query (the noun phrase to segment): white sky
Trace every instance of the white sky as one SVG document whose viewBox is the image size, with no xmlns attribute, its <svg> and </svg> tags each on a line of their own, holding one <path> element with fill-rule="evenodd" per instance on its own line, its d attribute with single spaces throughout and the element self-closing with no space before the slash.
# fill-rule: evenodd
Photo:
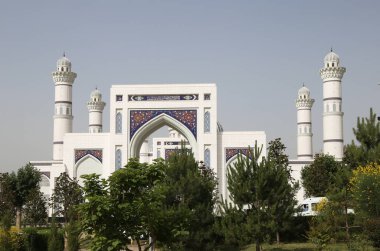
<svg viewBox="0 0 380 251">
<path fill-rule="evenodd" d="M 0 147 L 1 159 L 0 172 L 15 170 L 31 160 L 49 160 L 52 156 L 54 89 L 51 73 L 55 68 L 56 62 L 64 50 L 72 62 L 74 70 L 78 75 L 73 88 L 74 122 L 74 132 L 87 132 L 88 116 L 86 104 L 90 93 L 96 86 L 102 91 L 104 100 L 108 103 L 110 85 L 118 83 L 174 83 L 215 82 L 218 87 L 218 118 L 226 131 L 251 130 L 266 130 L 268 140 L 281 136 L 291 158 L 296 156 L 296 118 L 295 97 L 303 82 L 311 91 L 312 97 L 316 99 L 313 110 L 314 151 L 319 152 L 322 148 L 322 81 L 319 76 L 325 54 L 333 47 L 335 52 L 340 55 L 342 65 L 348 69 L 343 79 L 344 136 L 346 144 L 353 139 L 352 129 L 358 116 L 368 116 L 370 106 L 379 113 L 380 71 L 380 1 L 238 1 L 204 0 L 182 1 L 98 1 L 94 0 L 72 1 L 10 1 L 0 0 L 0 69 L 1 99 Z M 109 106 L 105 106 L 104 131 L 109 131 Z"/>
</svg>

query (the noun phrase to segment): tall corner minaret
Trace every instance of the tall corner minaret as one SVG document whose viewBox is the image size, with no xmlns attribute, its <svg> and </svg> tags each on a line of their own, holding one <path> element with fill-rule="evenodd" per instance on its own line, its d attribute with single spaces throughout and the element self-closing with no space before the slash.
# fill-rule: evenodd
<svg viewBox="0 0 380 251">
<path fill-rule="evenodd" d="M 53 79 L 55 83 L 55 103 L 54 124 L 53 147 L 53 160 L 63 160 L 63 138 L 66 133 L 71 133 L 72 131 L 73 118 L 72 113 L 72 86 L 77 74 L 71 71 L 71 63 L 69 59 L 65 57 L 65 53 L 62 58 L 57 61 L 57 69 L 52 74 Z"/>
<path fill-rule="evenodd" d="M 340 66 L 340 60 L 338 55 L 331 50 L 324 58 L 324 67 L 320 70 L 320 74 L 323 81 L 323 153 L 334 156 L 337 160 L 341 160 L 343 157 L 343 123 L 342 100 L 342 92 L 341 81 L 346 70 L 346 68 Z"/>
<path fill-rule="evenodd" d="M 102 101 L 102 95 L 98 89 L 97 88 L 90 94 L 90 99 L 87 104 L 87 107 L 89 111 L 89 133 L 101 133 L 102 131 L 102 116 L 103 110 L 105 106 L 105 102 Z"/>
<path fill-rule="evenodd" d="M 298 96 L 296 100 L 297 114 L 297 158 L 300 160 L 308 160 L 313 158 L 312 137 L 313 135 L 312 130 L 311 113 L 311 109 L 315 100 L 310 97 L 310 93 L 309 89 L 304 86 L 298 90 Z"/>
</svg>

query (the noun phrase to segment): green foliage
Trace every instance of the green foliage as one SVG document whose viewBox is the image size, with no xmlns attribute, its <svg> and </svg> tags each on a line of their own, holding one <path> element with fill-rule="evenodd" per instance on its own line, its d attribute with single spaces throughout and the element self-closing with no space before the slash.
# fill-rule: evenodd
<svg viewBox="0 0 380 251">
<path fill-rule="evenodd" d="M 221 246 L 222 250 L 238 250 L 247 245 L 251 243 L 251 236 L 247 235 L 247 231 L 249 231 L 249 226 L 247 223 L 247 217 L 245 212 L 241 210 L 224 200 L 220 204 L 221 217 L 218 217 L 216 221 L 216 228 L 219 232 L 217 234 L 223 237 Z"/>
<path fill-rule="evenodd" d="M 286 148 L 279 138 L 269 142 L 268 155 L 267 159 L 271 164 L 267 166 L 271 174 L 266 182 L 272 186 L 268 194 L 268 205 L 270 215 L 272 219 L 271 225 L 277 236 L 277 241 L 279 244 L 280 238 L 279 233 L 284 229 L 286 224 L 291 221 L 291 219 L 294 215 L 297 202 L 295 198 L 296 193 L 299 188 L 299 184 L 292 179 L 289 164 L 288 157 L 285 153 Z"/>
<path fill-rule="evenodd" d="M 13 191 L 11 180 L 8 173 L 2 173 L 4 174 L 0 174 L 0 227 L 5 230 L 9 230 L 11 226 L 14 219 L 15 214 L 14 205 L 14 189 Z"/>
<path fill-rule="evenodd" d="M 72 218 L 76 218 L 75 207 L 80 204 L 83 200 L 83 192 L 76 179 L 71 179 L 67 173 L 63 171 L 55 182 L 55 186 L 54 191 L 52 197 L 53 210 L 56 217 L 58 216 L 63 217 L 65 223 L 69 222 Z"/>
<path fill-rule="evenodd" d="M 216 180 L 213 172 L 196 162 L 191 152 L 183 147 L 170 157 L 165 168 L 165 176 L 161 184 L 165 200 L 165 206 L 169 216 L 166 222 L 170 228 L 160 232 L 158 239 L 172 249 L 181 244 L 187 250 L 215 250 L 216 241 L 215 232 L 213 228 L 215 219 L 213 213 L 214 207 L 216 200 Z"/>
<path fill-rule="evenodd" d="M 365 217 L 372 217 L 376 218 L 380 217 L 380 164 L 371 164 L 363 167 L 360 167 L 353 171 L 353 175 L 351 179 L 353 194 L 356 204 L 356 208 L 359 214 L 360 213 Z"/>
<path fill-rule="evenodd" d="M 357 118 L 357 128 L 353 128 L 353 132 L 359 144 L 358 146 L 353 142 L 345 147 L 345 152 L 343 161 L 352 169 L 372 163 L 378 163 L 380 159 L 380 124 L 375 113 L 374 113 L 372 107 L 368 118 Z"/>
<path fill-rule="evenodd" d="M 54 215 L 52 218 L 52 221 L 50 227 L 50 234 L 48 240 L 48 251 L 62 251 L 64 246 L 63 243 L 64 245 L 63 233 L 59 231 L 55 219 Z"/>
<path fill-rule="evenodd" d="M 23 209 L 25 220 L 24 218 L 24 223 L 33 226 L 46 224 L 47 219 L 48 215 L 47 210 L 47 201 L 42 192 L 39 191 L 39 189 L 33 189 L 30 193 L 27 198 L 27 201 Z"/>
<path fill-rule="evenodd" d="M 141 250 L 142 239 L 152 238 L 151 246 L 158 241 L 167 248 L 178 250 L 182 249 L 191 250 L 214 250 L 214 234 L 213 230 L 214 222 L 213 210 L 216 198 L 215 189 L 216 183 L 213 173 L 209 170 L 205 169 L 201 172 L 197 163 L 187 149 L 182 149 L 172 156 L 166 164 L 162 159 L 156 160 L 153 164 L 139 163 L 137 159 L 130 159 L 125 168 L 116 171 L 106 180 L 100 180 L 98 175 L 88 175 L 84 176 L 85 203 L 80 206 L 82 229 L 88 234 L 93 236 L 90 247 L 94 250 L 114 250 L 125 249 L 131 237 L 136 240 Z M 150 247 L 146 245 L 145 250 Z"/>
<path fill-rule="evenodd" d="M 223 224 L 233 230 L 233 222 L 229 218 L 236 214 L 235 210 L 243 212 L 245 221 L 243 225 L 239 224 L 243 231 L 242 235 L 248 237 L 240 237 L 241 240 L 239 245 L 247 244 L 247 241 L 255 241 L 257 248 L 267 238 L 276 234 L 278 242 L 279 240 L 279 233 L 283 230 L 294 214 L 296 205 L 295 194 L 298 189 L 298 184 L 292 180 L 289 167 L 288 156 L 284 153 L 285 147 L 278 138 L 269 143 L 268 153 L 268 157 L 260 159 L 262 148 L 256 147 L 249 151 L 249 156 L 245 157 L 239 155 L 236 162 L 228 168 L 227 175 L 228 187 L 231 199 L 237 208 L 233 210 L 224 205 L 221 209 L 224 215 L 225 221 Z"/>
<path fill-rule="evenodd" d="M 22 232 L 23 232 L 25 246 L 25 250 L 30 251 L 43 251 L 48 249 L 48 235 L 45 234 L 40 232 L 35 228 L 24 228 Z"/>
<path fill-rule="evenodd" d="M 365 232 L 370 240 L 371 240 L 374 247 L 380 248 L 380 217 L 370 217 L 372 218 L 368 218 L 365 223 Z"/>
<path fill-rule="evenodd" d="M 66 224 L 64 228 L 65 232 L 65 233 L 67 236 L 68 247 L 68 251 L 76 251 L 80 249 L 80 241 L 81 231 L 80 224 L 78 221 L 72 220 L 72 221 Z"/>
<path fill-rule="evenodd" d="M 0 251 L 10 251 L 8 250 L 17 251 L 24 251 L 25 249 L 25 245 L 24 236 L 20 230 L 14 227 L 9 230 L 0 230 Z"/>
<path fill-rule="evenodd" d="M 335 182 L 335 175 L 338 171 L 340 167 L 340 163 L 335 160 L 333 156 L 327 155 L 322 154 L 314 159 L 313 163 L 304 167 L 301 172 L 302 184 L 305 190 L 305 195 L 308 197 L 324 197 L 328 192 L 330 188 Z"/>
<path fill-rule="evenodd" d="M 86 233 L 94 236 L 91 242 L 91 250 L 115 250 L 126 249 L 126 246 L 130 241 L 129 237 L 134 238 L 139 244 L 141 236 L 157 236 L 161 230 L 159 226 L 164 224 L 166 220 L 159 217 L 165 213 L 163 206 L 163 197 L 160 188 L 156 185 L 164 177 L 164 164 L 161 160 L 149 165 L 145 163 L 140 163 L 135 159 L 131 159 L 128 163 L 126 167 L 115 172 L 110 176 L 108 180 L 100 180 L 98 175 L 93 174 L 84 176 L 85 182 L 84 188 L 86 202 L 79 206 L 81 218 L 82 228 Z"/>
<path fill-rule="evenodd" d="M 15 171 L 8 175 L 3 176 L 6 184 L 4 187 L 7 189 L 10 189 L 10 191 L 6 191 L 7 196 L 12 197 L 11 201 L 17 212 L 16 221 L 16 225 L 19 229 L 21 226 L 21 218 L 22 220 L 21 214 L 22 208 L 27 201 L 28 197 L 32 191 L 39 189 L 39 183 L 41 179 L 41 175 L 37 169 L 29 163 L 28 164 L 19 169 L 18 170 L 16 175 Z"/>
</svg>

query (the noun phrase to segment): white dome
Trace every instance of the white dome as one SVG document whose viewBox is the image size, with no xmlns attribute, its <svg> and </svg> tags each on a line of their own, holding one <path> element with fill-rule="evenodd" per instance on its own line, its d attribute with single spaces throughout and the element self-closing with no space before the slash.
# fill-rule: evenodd
<svg viewBox="0 0 380 251">
<path fill-rule="evenodd" d="M 306 87 L 304 86 L 300 88 L 298 92 L 298 96 L 301 98 L 309 98 L 310 96 L 310 90 Z"/>
<path fill-rule="evenodd" d="M 100 91 L 97 88 L 91 92 L 90 99 L 95 102 L 98 102 L 102 100 L 102 95 Z"/>
<path fill-rule="evenodd" d="M 338 55 L 335 53 L 331 51 L 332 52 L 330 52 L 325 56 L 324 60 L 325 64 L 328 63 L 335 63 L 333 62 L 337 63 L 338 66 L 340 60 Z"/>
<path fill-rule="evenodd" d="M 58 67 L 61 66 L 67 66 L 71 67 L 71 61 L 66 57 L 64 56 L 57 61 L 57 65 Z"/>
<path fill-rule="evenodd" d="M 96 88 L 96 89 L 91 92 L 91 97 L 101 97 L 102 95 L 100 91 Z"/>
</svg>

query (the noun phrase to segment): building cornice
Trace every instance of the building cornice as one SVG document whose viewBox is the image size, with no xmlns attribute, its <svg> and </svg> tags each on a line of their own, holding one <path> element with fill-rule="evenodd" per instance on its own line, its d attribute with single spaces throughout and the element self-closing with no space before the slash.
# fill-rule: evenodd
<svg viewBox="0 0 380 251">
<path fill-rule="evenodd" d="M 332 78 L 337 79 L 342 79 L 345 72 L 346 72 L 346 68 L 344 67 L 325 67 L 320 70 L 320 75 L 322 79 L 323 80 Z"/>
<path fill-rule="evenodd" d="M 312 104 L 316 101 L 314 99 L 310 99 L 310 98 L 308 99 L 297 99 L 296 102 L 296 107 L 299 108 L 310 108 L 314 105 Z"/>
<path fill-rule="evenodd" d="M 54 82 L 67 82 L 72 84 L 77 76 L 78 75 L 74 72 L 68 72 L 56 71 L 52 73 L 53 78 Z"/>
</svg>

